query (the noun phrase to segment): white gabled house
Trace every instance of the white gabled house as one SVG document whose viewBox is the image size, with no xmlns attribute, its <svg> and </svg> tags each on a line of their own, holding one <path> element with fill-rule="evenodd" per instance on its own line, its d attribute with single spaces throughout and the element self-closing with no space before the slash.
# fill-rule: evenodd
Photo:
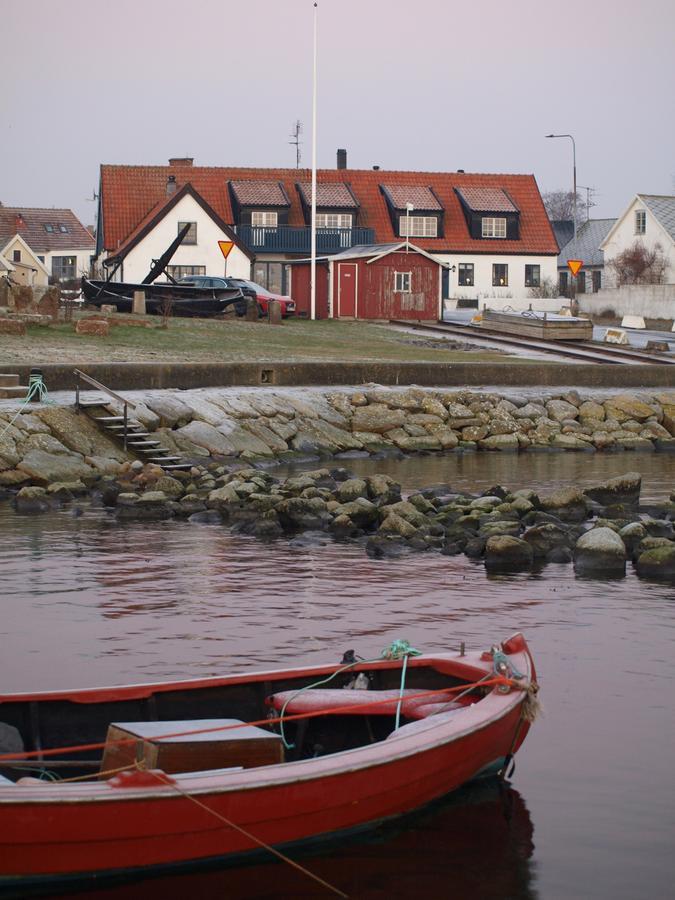
<svg viewBox="0 0 675 900">
<path fill-rule="evenodd" d="M 232 228 L 226 224 L 196 190 L 188 183 L 181 188 L 173 190 L 148 213 L 116 251 L 108 254 L 103 268 L 114 271 L 112 280 L 139 284 L 147 276 L 153 264 L 169 247 L 186 225 L 191 226 L 166 267 L 167 274 L 177 281 L 183 276 L 198 275 L 229 276 L 250 279 L 253 255 L 237 237 Z M 226 258 L 223 254 L 219 242 L 226 242 L 232 246 Z"/>
<path fill-rule="evenodd" d="M 20 234 L 14 234 L 4 246 L 0 246 L 0 254 L 6 261 L 11 261 L 12 271 L 8 273 L 15 284 L 33 287 L 42 286 L 47 286 L 49 282 L 49 272 L 42 258 L 35 253 Z"/>
<path fill-rule="evenodd" d="M 0 250 L 17 268 L 14 280 L 25 284 L 46 285 L 49 280 L 56 282 L 69 281 L 90 273 L 91 263 L 95 250 L 95 239 L 91 232 L 84 227 L 71 210 L 65 209 L 5 207 L 0 203 Z M 17 263 L 21 264 L 24 274 L 20 277 Z M 34 270 L 31 276 L 29 269 Z"/>
<path fill-rule="evenodd" d="M 661 249 L 666 262 L 665 283 L 675 284 L 675 196 L 665 196 L 637 194 L 622 214 L 617 219 L 600 246 L 604 253 L 605 269 L 605 287 L 615 287 L 615 280 L 612 273 L 611 261 L 637 242 L 648 250 Z"/>
</svg>

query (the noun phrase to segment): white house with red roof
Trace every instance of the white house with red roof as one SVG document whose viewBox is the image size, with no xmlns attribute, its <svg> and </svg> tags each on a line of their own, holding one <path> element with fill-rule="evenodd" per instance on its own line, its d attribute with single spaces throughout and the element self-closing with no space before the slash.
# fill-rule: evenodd
<svg viewBox="0 0 675 900">
<path fill-rule="evenodd" d="M 558 245 L 533 175 L 422 172 L 348 169 L 344 152 L 338 155 L 338 169 L 317 172 L 317 251 L 320 256 L 335 255 L 357 245 L 395 244 L 407 238 L 444 263 L 440 300 L 478 305 L 526 307 L 532 301 L 531 292 L 547 278 L 556 284 Z M 242 251 L 249 251 L 253 278 L 275 292 L 286 293 L 290 280 L 290 263 L 309 256 L 311 213 L 310 171 L 297 169 L 268 169 L 194 166 L 192 158 L 171 159 L 168 166 L 101 166 L 97 252 L 100 260 L 120 256 L 142 231 L 147 239 L 159 223 L 149 227 L 170 197 L 189 186 L 191 199 L 234 235 Z M 204 268 L 203 274 L 223 274 L 222 265 L 212 257 L 212 236 L 197 226 L 197 243 L 191 245 L 189 262 L 182 246 L 175 263 Z"/>
<path fill-rule="evenodd" d="M 52 209 L 7 207 L 0 204 L 0 251 L 16 268 L 14 279 L 26 284 L 46 285 L 50 278 L 54 281 L 64 281 L 78 278 L 89 273 L 95 249 L 95 240 L 70 209 Z M 19 278 L 18 272 L 25 273 Z"/>
<path fill-rule="evenodd" d="M 112 280 L 139 283 L 147 276 L 155 260 L 161 256 L 187 225 L 189 229 L 166 268 L 167 274 L 176 281 L 183 277 L 194 275 L 228 276 L 249 279 L 254 254 L 238 238 L 233 229 L 227 225 L 189 183 L 178 189 L 173 182 L 169 182 L 169 194 L 154 206 L 122 244 L 105 260 L 105 268 L 112 272 Z"/>
</svg>

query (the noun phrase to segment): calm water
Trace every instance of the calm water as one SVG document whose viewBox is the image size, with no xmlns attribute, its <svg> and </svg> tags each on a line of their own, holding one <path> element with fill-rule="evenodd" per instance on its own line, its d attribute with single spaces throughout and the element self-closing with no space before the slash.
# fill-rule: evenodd
<svg viewBox="0 0 675 900">
<path fill-rule="evenodd" d="M 675 587 L 637 580 L 630 568 L 625 579 L 609 582 L 577 579 L 570 566 L 551 565 L 536 575 L 487 576 L 482 566 L 464 558 L 425 554 L 400 560 L 370 561 L 361 547 L 329 544 L 311 548 L 283 541 L 265 545 L 218 527 L 171 522 L 118 525 L 105 511 L 84 506 L 78 518 L 69 509 L 39 517 L 22 517 L 0 504 L 1 649 L 3 691 L 120 683 L 202 675 L 298 661 L 338 661 L 346 648 L 371 657 L 399 636 L 423 650 L 440 650 L 460 642 L 482 647 L 521 628 L 529 639 L 539 670 L 545 716 L 537 722 L 518 756 L 512 790 L 500 792 L 494 787 L 470 788 L 401 829 L 306 861 L 314 870 L 355 897 L 560 898 L 671 898 L 675 867 L 675 783 L 672 760 L 675 744 Z M 346 461 L 352 471 L 388 471 L 409 488 L 443 482 L 474 491 L 496 483 L 550 492 L 553 484 L 588 484 L 635 468 L 643 472 L 643 501 L 665 499 L 675 484 L 675 458 L 663 455 L 473 455 L 388 462 Z M 268 866 L 149 883 L 155 897 L 319 897 L 315 887 L 284 867 Z M 148 884 L 96 893 L 101 898 L 148 897 Z"/>
</svg>

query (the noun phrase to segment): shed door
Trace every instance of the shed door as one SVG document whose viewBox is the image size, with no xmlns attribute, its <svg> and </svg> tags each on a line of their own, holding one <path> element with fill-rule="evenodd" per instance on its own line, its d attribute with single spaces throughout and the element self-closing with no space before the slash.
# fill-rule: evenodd
<svg viewBox="0 0 675 900">
<path fill-rule="evenodd" d="M 338 263 L 338 317 L 356 317 L 356 306 L 357 264 L 353 263 Z"/>
</svg>

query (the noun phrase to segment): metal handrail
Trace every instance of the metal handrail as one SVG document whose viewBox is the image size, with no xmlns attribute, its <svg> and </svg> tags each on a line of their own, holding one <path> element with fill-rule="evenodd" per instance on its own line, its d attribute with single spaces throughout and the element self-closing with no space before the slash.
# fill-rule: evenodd
<svg viewBox="0 0 675 900">
<path fill-rule="evenodd" d="M 102 391 L 123 405 L 123 426 L 124 424 L 123 437 L 124 449 L 127 450 L 128 424 L 128 407 L 135 409 L 137 405 L 114 392 L 100 382 L 80 370 L 75 369 L 73 373 L 76 379 L 75 390 L 75 407 L 78 414 L 81 408 L 80 401 L 80 378 Z"/>
</svg>

